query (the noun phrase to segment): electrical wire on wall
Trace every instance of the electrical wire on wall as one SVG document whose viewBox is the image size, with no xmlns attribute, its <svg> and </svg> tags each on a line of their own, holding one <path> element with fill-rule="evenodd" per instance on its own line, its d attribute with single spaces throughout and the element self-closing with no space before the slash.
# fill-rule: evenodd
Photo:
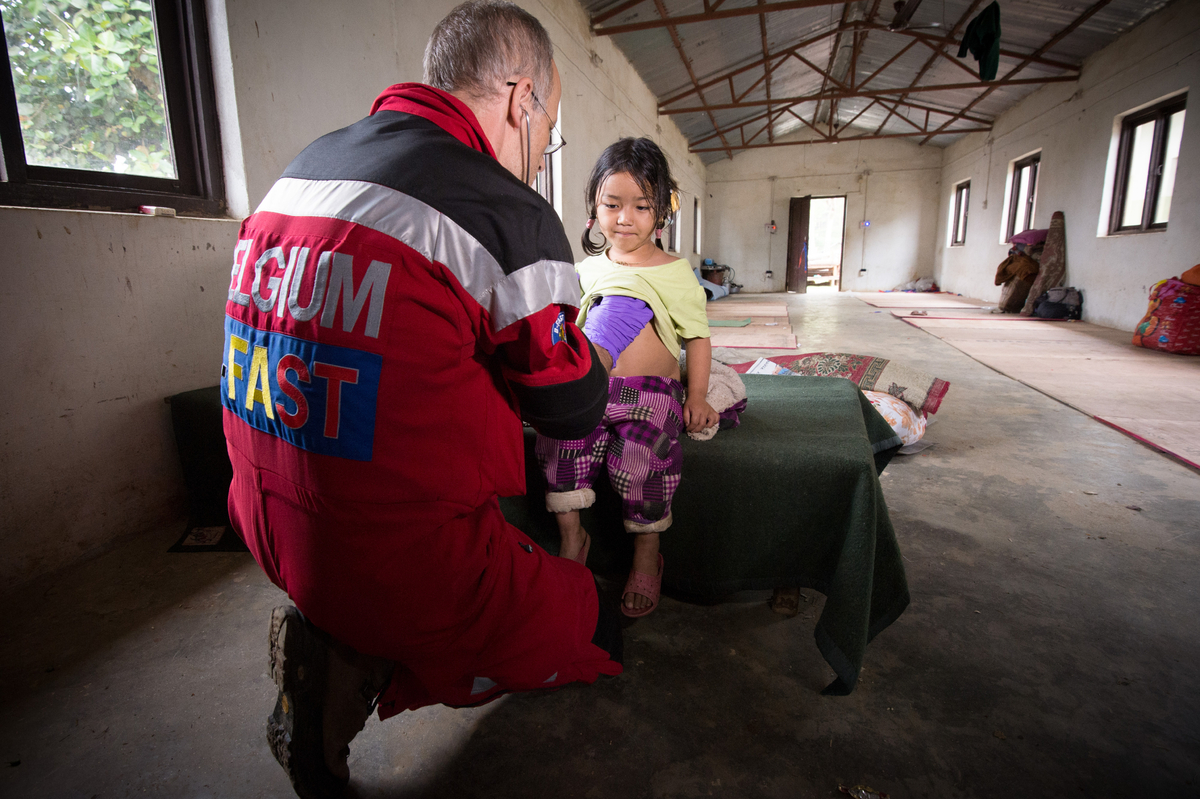
<svg viewBox="0 0 1200 799">
<path fill-rule="evenodd" d="M 773 276 L 772 272 L 773 256 L 773 244 L 774 236 L 768 233 L 768 257 L 766 274 L 770 282 L 767 287 L 768 292 L 773 290 Z M 775 217 L 775 210 L 774 206 L 775 196 L 775 185 L 777 177 L 773 175 L 769 177 L 770 188 L 769 217 L 772 221 Z M 786 278 L 786 267 L 785 269 L 785 280 Z"/>
<path fill-rule="evenodd" d="M 994 137 L 989 136 L 987 140 L 988 155 L 987 156 L 987 167 L 985 175 L 985 188 L 981 208 L 986 211 L 987 208 L 988 198 L 990 194 L 990 180 L 992 168 L 992 154 L 994 142 Z"/>
<path fill-rule="evenodd" d="M 862 182 L 863 204 L 863 222 L 870 219 L 868 211 L 868 189 L 870 170 L 865 170 L 859 175 Z M 866 234 L 870 227 L 864 226 L 860 221 L 860 262 L 859 277 L 862 278 L 866 271 L 865 256 L 865 248 Z"/>
</svg>

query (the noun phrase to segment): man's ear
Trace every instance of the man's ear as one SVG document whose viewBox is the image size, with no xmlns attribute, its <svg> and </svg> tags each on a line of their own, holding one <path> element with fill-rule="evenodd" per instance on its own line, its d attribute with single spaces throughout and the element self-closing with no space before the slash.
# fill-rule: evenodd
<svg viewBox="0 0 1200 799">
<path fill-rule="evenodd" d="M 531 78 L 525 77 L 518 80 L 510 95 L 507 109 L 506 122 L 517 129 L 524 124 L 524 116 L 532 104 L 533 86 Z"/>
</svg>

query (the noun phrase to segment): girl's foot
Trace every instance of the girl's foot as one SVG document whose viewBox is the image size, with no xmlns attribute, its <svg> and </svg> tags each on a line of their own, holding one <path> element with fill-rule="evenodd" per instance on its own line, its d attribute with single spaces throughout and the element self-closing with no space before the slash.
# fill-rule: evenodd
<svg viewBox="0 0 1200 799">
<path fill-rule="evenodd" d="M 573 530 L 560 530 L 560 545 L 559 556 L 568 559 L 580 561 L 579 555 L 584 552 L 590 541 L 588 534 L 581 526 Z"/>
<path fill-rule="evenodd" d="M 633 563 L 630 577 L 632 581 L 635 572 L 657 580 L 661 579 L 659 552 L 659 533 L 637 535 L 635 539 Z M 657 603 L 657 591 L 653 597 L 632 591 L 628 591 L 624 594 L 622 603 L 625 610 L 635 612 L 642 611 L 646 612 Z"/>
</svg>

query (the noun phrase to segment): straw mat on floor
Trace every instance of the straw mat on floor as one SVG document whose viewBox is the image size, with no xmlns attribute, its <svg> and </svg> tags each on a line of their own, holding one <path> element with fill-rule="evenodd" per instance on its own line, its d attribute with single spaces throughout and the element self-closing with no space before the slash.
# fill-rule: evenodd
<svg viewBox="0 0 1200 799">
<path fill-rule="evenodd" d="M 1045 319 L 1037 317 L 1027 317 L 1011 313 L 997 314 L 988 309 L 980 308 L 944 308 L 940 309 L 917 310 L 911 309 L 896 309 L 889 311 L 893 317 L 904 319 L 908 318 L 949 319 L 977 319 L 988 320 L 1003 323 L 1017 322 L 1030 323 L 1057 322 L 1066 322 L 1070 320 L 1062 319 Z"/>
<path fill-rule="evenodd" d="M 999 319 L 940 319 L 904 317 L 904 321 L 938 337 L 987 366 L 1052 397 L 1195 468 L 1200 469 L 1200 358 L 1143 349 L 1132 344 L 1129 333 L 1082 322 L 1017 324 Z"/>
<path fill-rule="evenodd" d="M 882 308 L 939 308 L 976 309 L 983 308 L 985 304 L 979 300 L 949 293 L 939 292 L 855 292 L 852 296 L 872 306 Z"/>
<path fill-rule="evenodd" d="M 786 303 L 755 300 L 740 300 L 732 298 L 727 298 L 707 303 L 706 310 L 709 319 L 717 321 L 750 319 L 750 324 L 738 327 L 714 326 L 710 328 L 712 347 L 758 348 L 767 349 L 795 349 L 797 345 L 796 337 L 791 327 Z"/>
</svg>

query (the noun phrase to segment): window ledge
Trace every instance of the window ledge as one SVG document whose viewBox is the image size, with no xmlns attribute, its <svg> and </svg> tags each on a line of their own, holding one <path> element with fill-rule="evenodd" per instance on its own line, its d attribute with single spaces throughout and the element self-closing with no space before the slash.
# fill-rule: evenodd
<svg viewBox="0 0 1200 799">
<path fill-rule="evenodd" d="M 1117 231 L 1112 231 L 1098 236 L 1101 238 L 1110 238 L 1160 233 L 1164 233 L 1169 229 L 1166 227 L 1155 227 L 1157 228 Z"/>
<path fill-rule="evenodd" d="M 171 219 L 200 220 L 220 222 L 228 222 L 240 225 L 242 219 L 225 215 L 211 215 L 192 213 L 177 213 L 175 217 L 163 215 L 158 216 L 125 210 L 118 210 L 22 205 L 4 204 L 0 202 L 0 213 L 16 211 L 61 213 L 72 214 L 93 214 L 111 216 L 136 217 L 144 219 Z"/>
</svg>

